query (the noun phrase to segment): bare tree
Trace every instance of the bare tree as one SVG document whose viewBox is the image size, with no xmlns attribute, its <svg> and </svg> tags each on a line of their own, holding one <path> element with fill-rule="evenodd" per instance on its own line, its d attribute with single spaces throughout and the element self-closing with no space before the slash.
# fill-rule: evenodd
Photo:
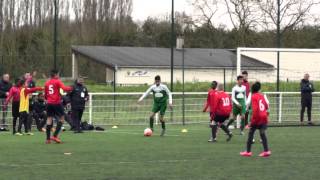
<svg viewBox="0 0 320 180">
<path fill-rule="evenodd" d="M 281 33 L 283 33 L 287 30 L 293 28 L 294 28 L 305 21 L 307 17 L 311 14 L 311 9 L 316 6 L 315 5 L 320 3 L 320 1 L 318 0 L 280 0 L 280 21 Z M 278 10 L 277 5 L 277 1 L 273 0 L 262 0 L 258 1 L 261 12 L 262 10 L 263 20 L 263 24 L 266 29 L 275 29 L 277 25 L 277 14 Z"/>
<path fill-rule="evenodd" d="M 195 23 L 206 24 L 212 29 L 214 28 L 214 23 L 213 21 L 214 17 L 217 13 L 219 8 L 218 1 L 219 0 L 194 0 L 192 3 L 195 9 L 199 14 L 195 21 L 197 22 Z"/>
</svg>

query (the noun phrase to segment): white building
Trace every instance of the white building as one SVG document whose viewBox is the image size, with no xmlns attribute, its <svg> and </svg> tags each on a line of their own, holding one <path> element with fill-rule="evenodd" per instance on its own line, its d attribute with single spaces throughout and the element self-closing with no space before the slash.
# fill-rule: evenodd
<svg viewBox="0 0 320 180">
<path fill-rule="evenodd" d="M 154 82 L 154 76 L 160 75 L 163 82 L 170 82 L 171 72 L 170 66 L 171 52 L 169 48 L 156 48 L 134 47 L 90 46 L 72 46 L 73 68 L 73 79 L 79 74 L 89 76 L 90 79 L 96 80 L 102 82 L 115 82 L 119 85 L 128 85 L 151 84 Z M 179 50 L 174 50 L 174 82 L 182 81 L 182 60 L 184 51 L 185 72 L 185 82 L 208 82 L 213 80 L 230 82 L 235 80 L 236 74 L 236 54 L 234 50 L 220 49 L 209 49 L 187 48 L 183 51 Z M 269 76 L 267 75 L 274 72 L 274 66 L 270 64 L 246 56 L 242 56 L 242 63 L 241 61 L 242 70 L 248 70 L 251 78 L 259 75 L 261 82 Z"/>
</svg>

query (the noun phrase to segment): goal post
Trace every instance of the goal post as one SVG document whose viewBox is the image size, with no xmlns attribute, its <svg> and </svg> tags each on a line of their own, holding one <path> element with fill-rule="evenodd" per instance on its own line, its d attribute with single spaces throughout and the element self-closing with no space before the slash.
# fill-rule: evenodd
<svg viewBox="0 0 320 180">
<path fill-rule="evenodd" d="M 277 52 L 298 53 L 319 53 L 320 55 L 320 49 L 313 49 L 295 48 L 254 48 L 242 47 L 238 47 L 237 50 L 237 74 L 241 74 L 241 57 L 243 53 L 248 52 Z M 281 62 L 281 57 L 280 60 Z"/>
</svg>

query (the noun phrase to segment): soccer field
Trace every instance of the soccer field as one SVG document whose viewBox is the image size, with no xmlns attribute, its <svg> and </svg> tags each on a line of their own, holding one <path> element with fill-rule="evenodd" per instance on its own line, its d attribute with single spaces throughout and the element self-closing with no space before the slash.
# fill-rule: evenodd
<svg viewBox="0 0 320 180">
<path fill-rule="evenodd" d="M 0 169 L 1 179 L 120 179 L 214 179 L 233 180 L 238 179 L 249 180 L 264 179 L 268 180 L 283 179 L 299 180 L 304 179 L 320 179 L 319 167 L 320 157 L 319 153 L 320 145 L 319 141 L 320 133 L 319 127 L 311 127 L 269 128 L 267 133 L 269 138 L 269 144 L 273 154 L 268 158 L 259 158 L 258 153 L 263 149 L 257 138 L 253 148 L 254 156 L 250 158 L 240 157 L 239 152 L 245 149 L 246 136 L 237 135 L 238 131 L 234 129 L 234 137 L 229 143 L 225 142 L 225 135 L 219 130 L 218 143 L 208 143 L 209 129 L 206 125 L 198 125 L 178 126 L 168 125 L 167 137 L 159 137 L 160 127 L 156 126 L 156 131 L 152 137 L 143 137 L 143 126 L 121 126 L 117 129 L 108 129 L 104 132 L 88 132 L 76 135 L 68 131 L 61 134 L 64 144 L 44 144 L 45 134 L 37 133 L 33 136 L 13 136 L 9 133 L 0 133 Z M 189 133 L 181 133 L 181 128 L 187 128 Z"/>
</svg>

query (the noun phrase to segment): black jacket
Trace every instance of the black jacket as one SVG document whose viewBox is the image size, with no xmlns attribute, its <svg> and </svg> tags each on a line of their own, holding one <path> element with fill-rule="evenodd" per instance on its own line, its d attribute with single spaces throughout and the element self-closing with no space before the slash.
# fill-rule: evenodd
<svg viewBox="0 0 320 180">
<path fill-rule="evenodd" d="M 9 92 L 12 86 L 13 85 L 9 82 L 6 82 L 2 80 L 0 80 L 0 98 L 3 99 L 7 97 L 6 94 L 8 92 Z"/>
<path fill-rule="evenodd" d="M 302 79 L 300 85 L 301 93 L 304 94 L 312 94 L 310 93 L 314 92 L 314 88 L 313 84 L 309 81 L 304 79 Z"/>
<path fill-rule="evenodd" d="M 71 108 L 74 109 L 84 109 L 85 107 L 86 99 L 87 101 L 89 97 L 87 88 L 83 85 L 75 83 L 74 87 L 73 85 L 73 90 L 66 95 L 69 97 L 71 104 Z"/>
<path fill-rule="evenodd" d="M 34 102 L 33 105 L 33 112 L 40 114 L 46 111 L 46 107 L 47 105 L 45 101 L 40 101 L 38 100 Z"/>
</svg>

